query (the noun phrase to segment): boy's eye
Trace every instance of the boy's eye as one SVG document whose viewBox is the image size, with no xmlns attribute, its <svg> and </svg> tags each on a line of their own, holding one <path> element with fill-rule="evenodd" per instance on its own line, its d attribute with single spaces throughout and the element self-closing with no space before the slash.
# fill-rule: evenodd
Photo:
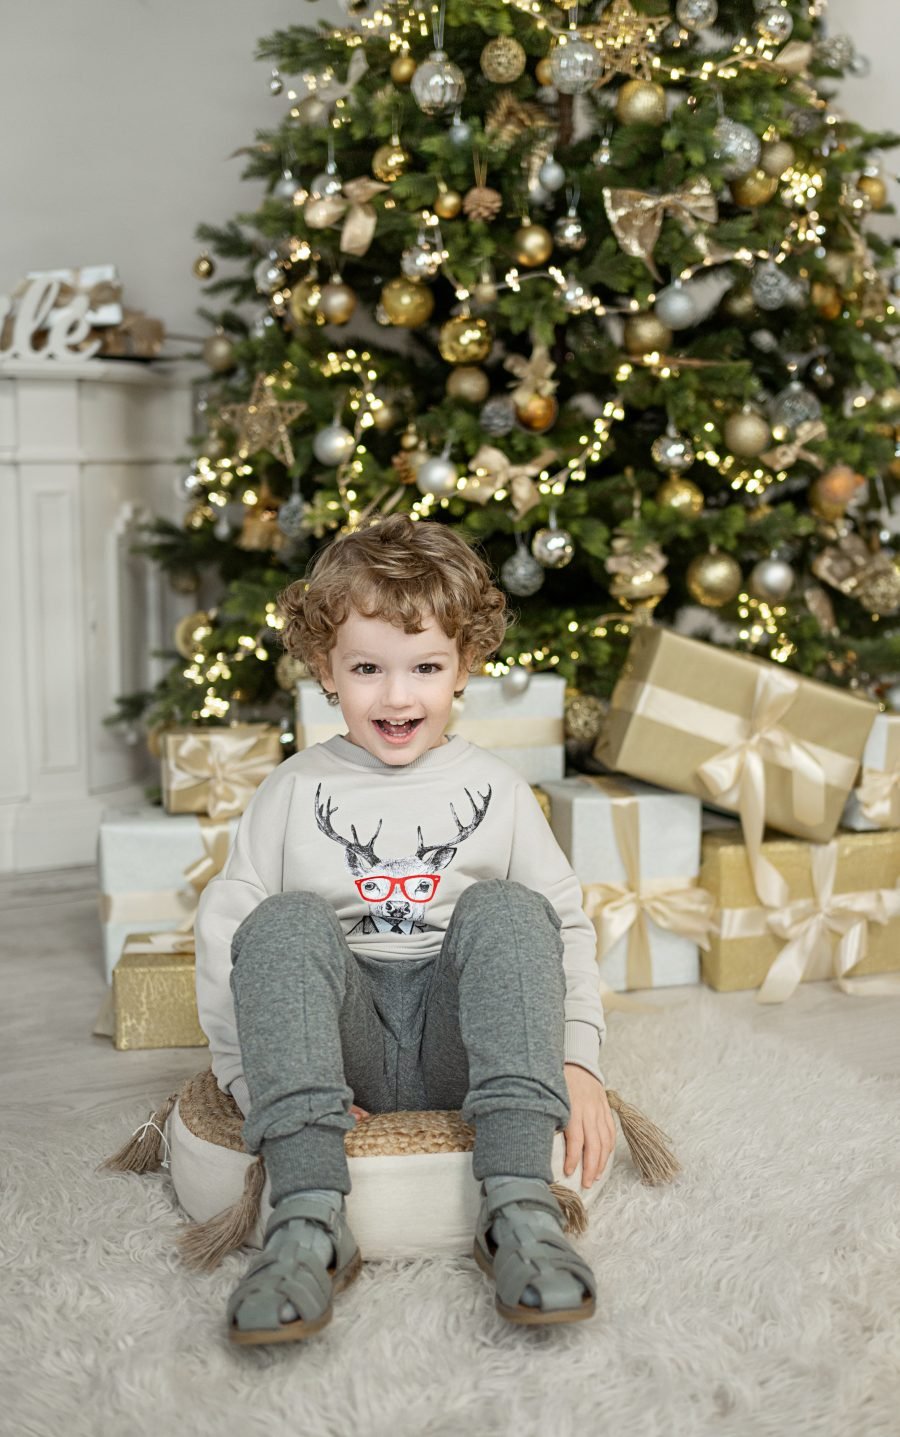
<svg viewBox="0 0 900 1437">
<path fill-rule="evenodd" d="M 378 666 L 368 663 L 358 663 L 353 667 L 352 672 L 356 673 L 365 670 L 373 670 Z M 440 665 L 435 663 L 426 662 L 417 666 L 418 669 L 423 669 L 440 671 Z M 365 673 L 364 676 L 369 676 Z"/>
</svg>

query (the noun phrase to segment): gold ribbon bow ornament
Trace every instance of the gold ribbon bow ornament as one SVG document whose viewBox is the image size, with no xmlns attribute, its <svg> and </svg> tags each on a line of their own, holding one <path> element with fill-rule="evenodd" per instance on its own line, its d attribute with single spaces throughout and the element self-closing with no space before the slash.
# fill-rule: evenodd
<svg viewBox="0 0 900 1437">
<path fill-rule="evenodd" d="M 202 798 L 206 811 L 211 819 L 220 820 L 242 813 L 259 784 L 275 766 L 275 761 L 262 745 L 255 756 L 252 751 L 261 743 L 258 731 L 249 735 L 221 730 L 211 730 L 201 736 L 190 733 L 169 736 L 166 744 L 165 777 L 169 793 Z"/>
<path fill-rule="evenodd" d="M 466 487 L 459 491 L 461 497 L 483 504 L 501 489 L 508 490 L 517 516 L 521 517 L 542 500 L 534 481 L 535 476 L 548 467 L 557 456 L 557 451 L 550 449 L 543 451 L 534 459 L 524 464 L 514 464 L 498 447 L 482 445 L 469 463 L 471 473 L 466 482 Z"/>
<path fill-rule="evenodd" d="M 712 895 L 698 887 L 696 877 L 672 877 L 650 880 L 642 879 L 640 868 L 639 802 L 636 798 L 611 800 L 612 824 L 626 876 L 625 883 L 596 883 L 583 886 L 583 905 L 596 930 L 598 942 L 597 955 L 599 963 L 627 933 L 626 985 L 629 989 L 654 987 L 648 922 L 708 949 L 714 914 Z"/>
<path fill-rule="evenodd" d="M 616 240 L 626 254 L 642 260 L 656 279 L 661 282 L 661 276 L 655 265 L 653 254 L 666 212 L 672 213 L 686 229 L 693 230 L 697 221 L 714 224 L 718 221 L 718 203 L 711 184 L 705 177 L 698 177 L 671 193 L 655 195 L 640 190 L 623 188 L 604 188 L 603 193 L 605 209 Z"/>
<path fill-rule="evenodd" d="M 787 941 L 772 965 L 757 995 L 758 1001 L 769 1003 L 781 1002 L 791 996 L 814 960 L 830 965 L 838 987 L 850 994 L 881 994 L 900 993 L 900 978 L 869 979 L 854 984 L 844 976 L 867 956 L 869 922 L 886 923 L 890 918 L 900 915 L 900 888 L 834 895 L 839 843 L 833 841 L 825 845 L 810 844 L 810 859 L 814 898 L 797 901 L 766 915 L 770 932 Z M 831 951 L 834 935 L 838 940 Z"/>
<path fill-rule="evenodd" d="M 773 470 L 789 469 L 800 458 L 821 471 L 824 467 L 824 461 L 817 455 L 806 449 L 805 445 L 825 436 L 827 432 L 826 425 L 819 420 L 802 422 L 798 427 L 793 439 L 763 453 L 761 459 Z"/>
<path fill-rule="evenodd" d="M 784 907 L 788 901 L 787 883 L 774 866 L 763 856 L 761 849 L 765 822 L 766 779 L 765 759 L 775 761 L 791 773 L 793 812 L 798 821 L 813 828 L 822 822 L 825 814 L 826 783 L 824 769 L 810 748 L 783 728 L 780 723 L 797 698 L 799 683 L 793 676 L 768 666 L 760 668 L 747 735 L 699 766 L 698 774 L 713 795 L 727 806 L 737 806 L 757 894 L 766 907 Z"/>
<path fill-rule="evenodd" d="M 345 218 L 340 241 L 340 251 L 357 256 L 363 256 L 369 248 L 377 226 L 377 216 L 375 208 L 371 202 L 375 195 L 388 189 L 390 185 L 364 176 L 344 183 L 342 194 L 310 198 L 305 205 L 302 213 L 306 222 L 312 229 L 324 229 Z"/>
</svg>

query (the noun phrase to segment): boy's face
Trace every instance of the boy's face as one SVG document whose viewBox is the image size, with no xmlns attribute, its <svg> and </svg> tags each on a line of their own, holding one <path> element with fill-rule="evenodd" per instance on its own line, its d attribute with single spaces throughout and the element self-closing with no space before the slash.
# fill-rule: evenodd
<svg viewBox="0 0 900 1437">
<path fill-rule="evenodd" d="M 327 692 L 337 692 L 350 740 L 387 763 L 402 766 L 443 743 L 455 691 L 463 689 L 470 674 L 459 654 L 457 640 L 448 638 L 432 615 L 423 616 L 424 631 L 411 635 L 379 618 L 366 618 L 353 609 L 339 629 L 322 682 Z M 386 720 L 415 721 L 393 730 Z"/>
</svg>

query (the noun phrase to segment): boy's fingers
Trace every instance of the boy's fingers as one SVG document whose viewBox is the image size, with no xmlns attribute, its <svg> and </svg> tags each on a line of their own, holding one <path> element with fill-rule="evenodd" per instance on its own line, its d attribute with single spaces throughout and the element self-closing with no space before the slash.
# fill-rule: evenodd
<svg viewBox="0 0 900 1437">
<path fill-rule="evenodd" d="M 570 1124 L 565 1130 L 566 1140 L 566 1155 L 564 1169 L 565 1175 L 569 1175 L 576 1169 L 583 1146 L 583 1130 L 581 1125 Z"/>
</svg>

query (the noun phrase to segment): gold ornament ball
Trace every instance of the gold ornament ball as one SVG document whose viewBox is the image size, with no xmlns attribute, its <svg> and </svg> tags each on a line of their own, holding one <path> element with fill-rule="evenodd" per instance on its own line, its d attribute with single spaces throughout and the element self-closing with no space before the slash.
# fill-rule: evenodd
<svg viewBox="0 0 900 1437">
<path fill-rule="evenodd" d="M 548 260 L 553 250 L 553 239 L 549 231 L 542 225 L 530 223 L 522 225 L 516 232 L 513 241 L 516 260 L 525 267 L 533 267 L 540 266 Z"/>
<path fill-rule="evenodd" d="M 866 483 L 864 476 L 845 464 L 836 464 L 816 479 L 811 487 L 826 503 L 846 506 L 853 498 L 858 488 Z"/>
<path fill-rule="evenodd" d="M 760 414 L 748 410 L 729 416 L 724 425 L 724 437 L 726 445 L 732 454 L 749 458 L 758 457 L 771 444 L 772 436 L 769 425 Z"/>
<path fill-rule="evenodd" d="M 632 79 L 624 83 L 619 90 L 616 103 L 616 116 L 622 124 L 646 124 L 658 126 L 662 125 L 666 118 L 666 93 L 662 86 L 656 83 L 639 79 Z"/>
<path fill-rule="evenodd" d="M 304 279 L 295 284 L 292 288 L 289 303 L 290 314 L 297 323 L 306 323 L 318 320 L 318 306 L 321 298 L 322 288 L 318 281 L 313 279 Z"/>
<path fill-rule="evenodd" d="M 205 363 L 215 372 L 220 373 L 227 372 L 235 367 L 236 362 L 233 343 L 229 337 L 223 333 L 215 333 L 208 337 L 204 343 L 202 352 Z"/>
<path fill-rule="evenodd" d="M 391 324 L 401 327 L 412 328 L 419 327 L 427 321 L 434 309 L 434 297 L 429 287 L 404 277 L 400 276 L 387 282 L 381 291 L 381 302 Z"/>
<path fill-rule="evenodd" d="M 450 397 L 474 404 L 482 404 L 490 390 L 490 382 L 486 372 L 474 365 L 462 365 L 453 370 L 448 377 L 446 384 L 446 393 Z"/>
<path fill-rule="evenodd" d="M 357 295 L 353 289 L 342 282 L 332 281 L 322 286 L 318 307 L 318 311 L 328 323 L 342 325 L 348 322 L 354 313 L 357 303 Z"/>
<path fill-rule="evenodd" d="M 688 568 L 686 578 L 687 587 L 692 597 L 699 603 L 707 607 L 719 607 L 729 602 L 740 590 L 742 582 L 742 572 L 739 565 L 731 555 L 723 552 L 710 551 L 693 559 Z"/>
<path fill-rule="evenodd" d="M 392 141 L 377 148 L 372 160 L 372 172 L 377 179 L 386 183 L 392 183 L 405 173 L 410 161 L 410 156 L 403 146 Z"/>
<path fill-rule="evenodd" d="M 393 83 L 398 86 L 408 86 L 416 72 L 417 64 L 410 54 L 404 53 L 394 59 L 390 68 L 390 76 Z"/>
<path fill-rule="evenodd" d="M 749 208 L 759 207 L 769 202 L 777 194 L 779 180 L 777 176 L 768 175 L 761 170 L 755 170 L 739 179 L 730 182 L 730 190 L 733 199 L 738 206 Z"/>
<path fill-rule="evenodd" d="M 522 45 L 511 36 L 497 36 L 489 41 L 483 48 L 480 58 L 480 67 L 486 78 L 495 84 L 510 84 L 519 78 L 524 71 L 526 63 L 526 53 Z"/>
<path fill-rule="evenodd" d="M 839 289 L 834 283 L 817 281 L 811 285 L 811 301 L 821 317 L 827 320 L 833 320 L 839 317 L 842 311 L 843 303 Z"/>
<path fill-rule="evenodd" d="M 198 610 L 183 617 L 175 626 L 173 639 L 177 652 L 185 659 L 192 659 L 197 649 L 198 640 L 194 639 L 194 634 L 199 628 L 210 628 L 209 615 L 206 611 Z"/>
<path fill-rule="evenodd" d="M 886 183 L 880 175 L 862 175 L 857 182 L 857 189 L 868 198 L 871 208 L 878 211 L 883 208 L 887 202 L 888 195 Z"/>
<path fill-rule="evenodd" d="M 552 85 L 553 81 L 553 75 L 552 68 L 549 57 L 543 57 L 537 64 L 535 68 L 535 78 L 538 84 L 542 87 L 547 87 Z"/>
<path fill-rule="evenodd" d="M 733 318 L 743 319 L 752 317 L 756 312 L 756 304 L 751 288 L 747 286 L 740 286 L 729 290 L 722 301 L 722 310 Z"/>
<path fill-rule="evenodd" d="M 691 479 L 678 475 L 672 475 L 661 484 L 655 495 L 655 502 L 661 506 L 675 511 L 693 514 L 699 514 L 704 506 L 704 496 L 702 491 Z"/>
<path fill-rule="evenodd" d="M 402 449 L 406 451 L 411 451 L 416 449 L 419 443 L 419 436 L 413 423 L 410 423 L 400 437 L 400 444 Z"/>
<path fill-rule="evenodd" d="M 844 518 L 846 511 L 846 502 L 830 500 L 821 492 L 819 485 L 820 481 L 816 479 L 810 487 L 809 494 L 809 508 L 820 519 L 829 523 L 834 523 Z"/>
<path fill-rule="evenodd" d="M 762 143 L 759 166 L 765 174 L 779 179 L 793 163 L 795 158 L 795 152 L 793 147 L 789 142 L 781 140 Z"/>
<path fill-rule="evenodd" d="M 484 318 L 460 315 L 449 319 L 441 328 L 438 341 L 440 354 L 448 363 L 473 365 L 478 364 L 488 358 L 493 344 L 492 330 Z"/>
<path fill-rule="evenodd" d="M 541 433 L 551 428 L 558 416 L 559 409 L 558 402 L 554 395 L 534 394 L 522 404 L 515 404 L 516 419 L 522 427 L 534 433 Z"/>
<path fill-rule="evenodd" d="M 396 426 L 400 418 L 400 412 L 395 404 L 389 399 L 384 399 L 380 405 L 372 410 L 373 426 L 376 431 L 383 433 L 388 432 Z"/>
<path fill-rule="evenodd" d="M 440 219 L 449 220 L 455 218 L 461 212 L 463 197 L 458 191 L 444 187 L 439 192 L 435 200 L 433 207 L 435 213 Z"/>
<path fill-rule="evenodd" d="M 593 744 L 601 733 L 609 705 L 596 696 L 582 693 L 576 690 L 573 694 L 566 696 L 564 708 L 564 727 L 566 739 L 583 744 Z"/>
<path fill-rule="evenodd" d="M 624 345 L 629 354 L 640 356 L 654 352 L 665 353 L 673 341 L 673 332 L 652 313 L 639 313 L 626 318 L 624 325 Z"/>
<path fill-rule="evenodd" d="M 309 677 L 309 670 L 304 662 L 287 653 L 283 653 L 276 662 L 275 669 L 275 677 L 279 688 L 286 692 L 293 692 L 298 681 Z"/>
<path fill-rule="evenodd" d="M 207 279 L 212 277 L 215 272 L 215 265 L 213 261 L 206 252 L 202 252 L 194 262 L 192 267 L 194 275 L 200 279 Z"/>
</svg>

